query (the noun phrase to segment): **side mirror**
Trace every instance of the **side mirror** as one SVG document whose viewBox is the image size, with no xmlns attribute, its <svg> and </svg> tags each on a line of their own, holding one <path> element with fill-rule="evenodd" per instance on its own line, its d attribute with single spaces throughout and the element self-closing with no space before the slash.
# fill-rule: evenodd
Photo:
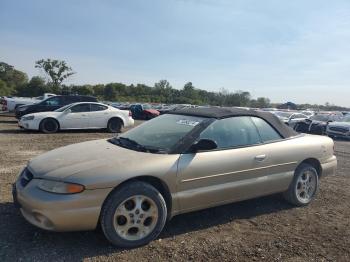
<svg viewBox="0 0 350 262">
<path fill-rule="evenodd" d="M 67 114 L 70 113 L 71 113 L 71 109 L 67 109 L 63 112 Z"/>
<path fill-rule="evenodd" d="M 212 150 L 217 148 L 218 147 L 216 142 L 212 140 L 208 139 L 201 139 L 196 143 L 191 146 L 189 151 L 195 153 L 193 152 L 203 151 Z"/>
</svg>

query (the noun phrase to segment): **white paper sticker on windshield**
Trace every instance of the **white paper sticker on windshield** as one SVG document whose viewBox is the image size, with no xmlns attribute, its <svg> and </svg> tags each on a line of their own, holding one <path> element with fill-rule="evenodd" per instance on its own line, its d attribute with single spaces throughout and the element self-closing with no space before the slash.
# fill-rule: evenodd
<svg viewBox="0 0 350 262">
<path fill-rule="evenodd" d="M 200 123 L 198 121 L 194 121 L 183 119 L 181 120 L 177 120 L 179 121 L 175 122 L 182 125 L 195 126 Z"/>
</svg>

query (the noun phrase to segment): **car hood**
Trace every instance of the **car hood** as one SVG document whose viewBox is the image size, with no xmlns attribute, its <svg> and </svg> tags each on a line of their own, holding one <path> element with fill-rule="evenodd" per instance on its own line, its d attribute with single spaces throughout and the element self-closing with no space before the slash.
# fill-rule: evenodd
<svg viewBox="0 0 350 262">
<path fill-rule="evenodd" d="M 32 104 L 28 105 L 29 104 L 25 105 L 18 106 L 16 110 L 20 111 L 24 111 L 32 106 Z"/>
<path fill-rule="evenodd" d="M 333 122 L 329 123 L 330 128 L 332 126 L 343 127 L 350 128 L 350 122 Z"/>
<path fill-rule="evenodd" d="M 45 178 L 63 181 L 80 183 L 86 185 L 94 185 L 90 187 L 105 187 L 110 185 L 110 181 L 116 181 L 119 175 L 120 180 L 139 175 L 153 175 L 155 171 L 164 172 L 166 173 L 169 169 L 177 161 L 178 155 L 156 154 L 148 153 L 131 150 L 110 143 L 105 139 L 100 140 L 96 140 L 70 145 L 53 150 L 43 154 L 31 160 L 28 165 L 29 170 L 32 172 L 35 178 Z M 163 171 L 160 166 L 164 167 Z"/>
<path fill-rule="evenodd" d="M 48 111 L 46 112 L 42 112 L 26 114 L 25 116 L 27 117 L 28 116 L 33 116 L 37 119 L 39 119 L 47 117 L 56 117 L 62 114 L 62 112 Z"/>
</svg>

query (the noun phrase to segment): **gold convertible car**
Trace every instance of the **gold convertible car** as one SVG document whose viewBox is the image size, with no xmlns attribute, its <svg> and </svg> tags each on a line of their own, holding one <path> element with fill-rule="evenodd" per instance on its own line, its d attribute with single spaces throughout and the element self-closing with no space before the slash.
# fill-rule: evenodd
<svg viewBox="0 0 350 262">
<path fill-rule="evenodd" d="M 21 173 L 13 188 L 14 202 L 20 209 L 25 219 L 36 226 L 47 230 L 60 231 L 93 230 L 100 224 L 107 239 L 114 245 L 129 248 L 143 245 L 155 239 L 159 235 L 168 219 L 178 214 L 271 194 L 281 192 L 287 201 L 296 206 L 304 206 L 310 203 L 317 193 L 320 177 L 335 173 L 337 162 L 334 152 L 334 143 L 330 138 L 321 136 L 298 134 L 283 123 L 275 116 L 269 113 L 235 108 L 192 108 L 177 110 L 153 119 L 114 138 L 91 141 L 67 146 L 50 151 L 31 160 Z"/>
</svg>

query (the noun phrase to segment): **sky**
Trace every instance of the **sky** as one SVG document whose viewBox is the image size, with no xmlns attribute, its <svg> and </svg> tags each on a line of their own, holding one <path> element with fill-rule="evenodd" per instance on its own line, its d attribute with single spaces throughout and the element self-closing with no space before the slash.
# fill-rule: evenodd
<svg viewBox="0 0 350 262">
<path fill-rule="evenodd" d="M 249 91 L 253 97 L 268 97 L 273 102 L 281 102 L 312 103 L 323 104 L 327 102 L 350 107 L 350 0 L 295 0 L 291 1 L 271 0 L 126 0 L 55 0 L 0 0 L 0 60 L 12 65 L 31 76 L 42 75 L 34 66 L 35 61 L 44 58 L 53 58 L 67 61 L 76 73 L 66 84 L 92 84 L 113 82 L 153 84 L 162 79 L 167 79 L 174 88 L 182 88 L 185 83 L 191 81 L 195 87 L 217 92 L 223 88 L 232 92 L 239 90 Z"/>
</svg>

